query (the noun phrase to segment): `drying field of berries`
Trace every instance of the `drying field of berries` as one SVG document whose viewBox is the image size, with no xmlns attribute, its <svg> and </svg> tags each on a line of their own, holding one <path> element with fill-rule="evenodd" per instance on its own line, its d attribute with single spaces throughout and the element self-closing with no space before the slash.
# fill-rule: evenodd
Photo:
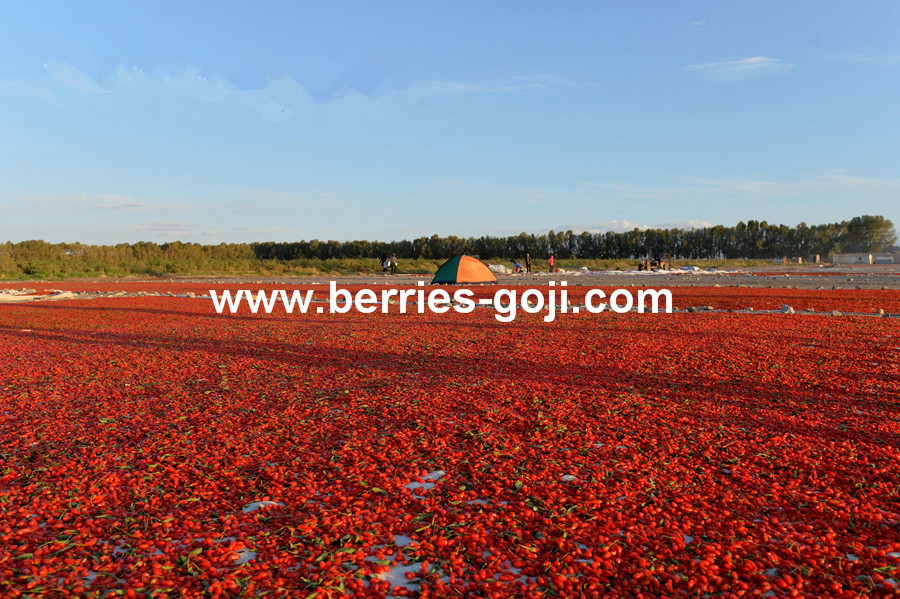
<svg viewBox="0 0 900 599">
<path fill-rule="evenodd" d="M 900 319 L 857 315 L 713 313 L 567 315 L 545 324 L 540 313 L 500 324 L 488 308 L 469 314 L 216 314 L 209 299 L 178 297 L 121 297 L 0 305 L 0 595 L 5 597 L 430 596 L 439 597 L 890 596 L 900 581 Z M 898 311 L 900 292 L 675 288 L 675 306 L 775 309 L 780 305 L 847 312 Z M 189 287 L 174 285 L 153 290 L 183 292 Z"/>
</svg>

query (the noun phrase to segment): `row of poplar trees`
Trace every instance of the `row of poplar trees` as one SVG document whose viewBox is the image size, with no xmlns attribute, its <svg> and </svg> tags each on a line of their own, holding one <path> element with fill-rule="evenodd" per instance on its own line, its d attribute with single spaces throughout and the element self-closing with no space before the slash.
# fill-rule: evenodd
<svg viewBox="0 0 900 599">
<path fill-rule="evenodd" d="M 258 243 L 252 245 L 255 254 L 261 259 L 332 258 L 373 258 L 392 253 L 403 259 L 441 259 L 463 254 L 476 255 L 483 259 L 499 259 L 522 258 L 527 252 L 539 257 L 552 253 L 559 258 L 612 259 L 632 259 L 666 253 L 682 258 L 697 259 L 743 258 L 762 259 L 788 256 L 810 257 L 818 254 L 824 258 L 834 253 L 887 251 L 896 241 L 893 223 L 881 216 L 860 216 L 844 222 L 809 226 L 804 223 L 794 227 L 750 220 L 731 227 L 717 226 L 693 229 L 636 229 L 625 232 L 553 232 L 538 235 L 523 233 L 514 236 L 469 238 L 432 236 L 392 242 L 354 241 L 345 242 L 312 240 L 290 243 Z"/>
</svg>

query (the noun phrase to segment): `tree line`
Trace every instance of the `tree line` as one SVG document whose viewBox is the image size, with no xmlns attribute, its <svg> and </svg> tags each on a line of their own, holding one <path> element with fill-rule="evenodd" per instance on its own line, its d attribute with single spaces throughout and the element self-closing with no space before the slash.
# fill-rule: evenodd
<svg viewBox="0 0 900 599">
<path fill-rule="evenodd" d="M 461 254 L 475 255 L 484 260 L 521 260 L 527 252 L 535 258 L 543 258 L 552 253 L 559 259 L 636 259 L 666 253 L 682 259 L 765 259 L 800 256 L 805 258 L 851 252 L 881 252 L 889 250 L 897 240 L 893 224 L 883 217 L 867 215 L 836 223 L 809 226 L 804 223 L 794 227 L 750 220 L 731 227 L 719 226 L 690 229 L 636 229 L 625 232 L 551 232 L 544 234 L 522 234 L 505 237 L 476 237 L 436 236 L 389 242 L 367 241 L 303 241 L 288 243 L 271 242 L 209 245 L 177 242 L 159 244 L 150 242 L 101 246 L 72 243 L 53 244 L 40 241 L 0 244 L 0 275 L 64 275 L 102 273 L 160 274 L 197 271 L 227 273 L 259 272 L 266 265 L 286 263 L 302 266 L 310 261 L 377 259 L 384 254 L 395 254 L 402 260 L 442 260 Z"/>
<path fill-rule="evenodd" d="M 896 241 L 893 223 L 884 217 L 867 215 L 836 223 L 809 226 L 805 223 L 792 227 L 751 220 L 731 227 L 717 226 L 694 229 L 636 229 L 625 232 L 551 232 L 539 235 L 523 233 L 506 237 L 483 236 L 466 238 L 433 236 L 392 242 L 354 241 L 343 242 L 314 240 L 289 243 L 266 242 L 251 244 L 257 258 L 288 260 L 300 258 L 373 258 L 394 253 L 401 259 L 440 259 L 463 254 L 476 255 L 483 259 L 502 259 L 521 258 L 527 253 L 542 257 L 553 253 L 557 258 L 614 259 L 636 259 L 664 253 L 687 259 L 773 258 L 787 256 L 809 257 L 818 254 L 824 258 L 834 253 L 887 251 Z"/>
</svg>

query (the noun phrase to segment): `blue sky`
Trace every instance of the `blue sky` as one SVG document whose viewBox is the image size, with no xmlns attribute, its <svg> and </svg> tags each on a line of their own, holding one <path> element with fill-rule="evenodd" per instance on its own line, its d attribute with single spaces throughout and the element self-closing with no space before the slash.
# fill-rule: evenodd
<svg viewBox="0 0 900 599">
<path fill-rule="evenodd" d="M 205 243 L 313 239 L 400 239 L 432 234 L 470 236 L 553 230 L 621 230 L 635 227 L 729 225 L 748 218 L 786 224 L 830 222 L 878 213 L 900 223 L 900 2 L 507 2 L 499 3 L 317 2 L 7 2 L 0 24 L 0 241 L 33 239 L 91 243 L 182 240 Z"/>
</svg>

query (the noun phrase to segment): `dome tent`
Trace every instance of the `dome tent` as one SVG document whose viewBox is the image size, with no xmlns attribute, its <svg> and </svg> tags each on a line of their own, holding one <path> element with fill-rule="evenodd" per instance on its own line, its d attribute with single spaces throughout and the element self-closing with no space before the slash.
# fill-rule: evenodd
<svg viewBox="0 0 900 599">
<path fill-rule="evenodd" d="M 473 257 L 464 255 L 450 259 L 440 267 L 430 284 L 466 284 L 496 283 L 497 279 L 484 263 Z"/>
</svg>

